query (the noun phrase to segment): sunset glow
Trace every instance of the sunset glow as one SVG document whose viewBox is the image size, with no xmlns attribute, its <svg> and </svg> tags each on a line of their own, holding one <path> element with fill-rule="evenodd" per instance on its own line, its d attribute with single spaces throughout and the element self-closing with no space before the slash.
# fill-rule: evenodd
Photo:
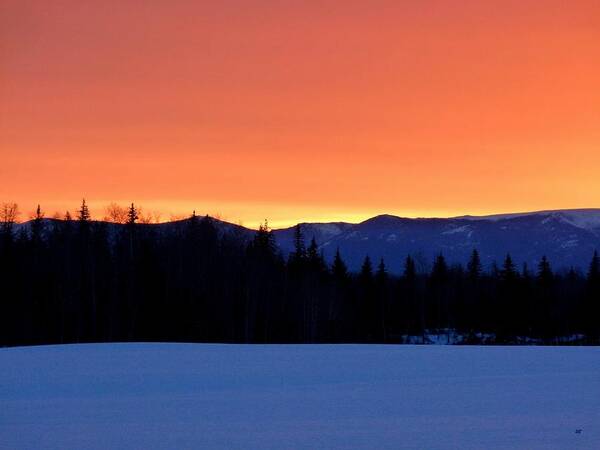
<svg viewBox="0 0 600 450">
<path fill-rule="evenodd" d="M 253 227 L 266 218 L 275 227 L 303 221 L 357 221 L 382 213 L 410 216 L 447 216 L 564 208 L 600 207 L 600 1 L 565 1 L 272 2 L 106 1 L 100 2 L 3 0 L 0 4 L 0 201 L 19 202 L 24 218 L 40 203 L 48 216 L 74 209 L 85 196 L 95 218 L 102 218 L 106 204 L 136 202 L 146 210 L 160 212 L 162 221 L 196 211 Z"/>
</svg>

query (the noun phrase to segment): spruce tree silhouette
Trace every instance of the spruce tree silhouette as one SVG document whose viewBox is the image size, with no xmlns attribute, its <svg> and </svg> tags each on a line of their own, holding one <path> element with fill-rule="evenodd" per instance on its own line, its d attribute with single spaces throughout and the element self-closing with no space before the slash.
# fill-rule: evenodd
<svg viewBox="0 0 600 450">
<path fill-rule="evenodd" d="M 302 269 L 292 276 L 292 256 L 287 265 L 266 222 L 252 235 L 232 233 L 209 217 L 199 218 L 194 212 L 189 219 L 162 225 L 139 223 L 139 210 L 134 203 L 127 210 L 127 220 L 122 224 L 93 221 L 84 200 L 73 220 L 68 212 L 63 219 L 45 219 L 40 206 L 29 223 L 17 225 L 18 207 L 12 203 L 0 210 L 0 345 L 13 345 L 105 341 L 280 342 L 403 342 L 428 333 L 457 331 L 465 343 L 518 343 L 532 339 L 538 343 L 599 343 L 600 257 L 594 252 L 586 274 L 575 270 L 554 273 L 547 258 L 543 256 L 534 277 L 525 266 L 520 275 L 510 254 L 499 268 L 483 271 L 477 250 L 472 252 L 465 271 L 459 263 L 449 267 L 443 255 L 437 255 L 429 273 L 417 272 L 415 260 L 407 255 L 402 276 L 387 272 L 386 262 L 379 260 L 374 274 L 371 258 L 366 256 L 358 273 L 350 273 L 337 248 L 329 269 L 314 237 L 306 249 L 301 231 L 296 234 L 296 250 L 303 260 Z"/>
<path fill-rule="evenodd" d="M 294 227 L 294 236 L 293 240 L 294 246 L 294 250 L 290 253 L 288 261 L 288 266 L 293 276 L 303 276 L 305 273 L 307 256 L 304 237 L 300 223 Z"/>
<path fill-rule="evenodd" d="M 476 249 L 473 249 L 469 261 L 467 265 L 467 270 L 469 277 L 470 281 L 475 281 L 479 279 L 481 275 L 482 271 L 482 266 L 480 258 L 479 253 Z"/>
<path fill-rule="evenodd" d="M 348 275 L 348 270 L 346 265 L 342 258 L 340 253 L 339 248 L 337 248 L 331 270 L 335 280 L 340 281 L 345 281 Z"/>
<path fill-rule="evenodd" d="M 381 258 L 375 275 L 375 309 L 374 313 L 375 317 L 375 323 L 373 324 L 375 340 L 380 341 L 387 342 L 388 330 L 388 314 L 390 310 L 388 287 L 388 275 L 384 260 L 385 259 Z"/>
<path fill-rule="evenodd" d="M 78 214 L 77 218 L 80 223 L 86 223 L 90 221 L 91 217 L 88 206 L 87 205 L 85 199 L 83 199 Z"/>
<path fill-rule="evenodd" d="M 586 282 L 586 288 L 583 311 L 584 319 L 584 328 L 590 342 L 598 341 L 600 337 L 600 257 L 595 250 L 589 266 Z"/>
<path fill-rule="evenodd" d="M 31 223 L 31 238 L 34 244 L 34 245 L 38 246 L 43 244 L 44 223 L 44 215 L 39 204 L 36 209 L 35 215 Z"/>
<path fill-rule="evenodd" d="M 445 327 L 446 323 L 447 314 L 448 292 L 447 288 L 448 274 L 448 267 L 444 256 L 440 253 L 435 258 L 430 277 L 430 298 L 426 310 L 426 316 L 430 318 L 429 324 L 426 327 L 439 330 Z"/>
</svg>

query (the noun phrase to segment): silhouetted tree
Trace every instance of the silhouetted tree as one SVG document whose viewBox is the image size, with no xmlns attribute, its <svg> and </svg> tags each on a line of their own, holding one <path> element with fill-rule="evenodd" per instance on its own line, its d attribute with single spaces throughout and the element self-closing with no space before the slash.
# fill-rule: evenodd
<svg viewBox="0 0 600 450">
<path fill-rule="evenodd" d="M 428 327 L 436 329 L 441 329 L 447 325 L 447 312 L 448 294 L 447 290 L 448 274 L 448 268 L 444 255 L 440 254 L 435 258 L 430 277 L 430 298 L 426 310 L 427 310 L 426 317 L 430 319 Z"/>
<path fill-rule="evenodd" d="M 376 301 L 374 315 L 375 315 L 374 336 L 376 340 L 386 342 L 388 334 L 388 316 L 391 308 L 389 302 L 390 301 L 388 289 L 388 275 L 384 260 L 385 259 L 381 258 L 375 275 L 375 285 L 376 289 L 375 296 Z"/>
<path fill-rule="evenodd" d="M 554 307 L 553 303 L 554 297 L 552 290 L 554 282 L 554 275 L 547 257 L 544 255 L 538 264 L 537 285 L 536 311 L 537 321 L 537 334 L 546 340 L 548 340 L 552 331 L 552 324 L 551 322 L 554 311 Z"/>
<path fill-rule="evenodd" d="M 376 312 L 377 308 L 375 298 L 373 274 L 372 264 L 369 255 L 365 255 L 358 278 L 359 286 L 359 295 L 357 308 L 358 314 L 355 320 L 357 321 L 357 330 L 360 330 L 359 339 L 364 339 L 368 341 L 375 341 L 375 329 L 377 318 Z"/>
<path fill-rule="evenodd" d="M 306 255 L 308 265 L 310 270 L 317 273 L 323 274 L 327 269 L 325 261 L 323 255 L 319 252 L 319 248 L 317 243 L 314 237 L 313 237 L 307 250 Z"/>
<path fill-rule="evenodd" d="M 339 248 L 336 251 L 331 271 L 334 277 L 338 281 L 343 281 L 347 278 L 348 274 L 348 270 L 346 265 L 343 260 L 340 253 Z"/>
<path fill-rule="evenodd" d="M 132 225 L 136 224 L 139 218 L 137 209 L 136 208 L 133 202 L 131 204 L 128 210 L 127 215 L 126 224 L 131 226 Z"/>
<path fill-rule="evenodd" d="M 495 331 L 498 342 L 509 342 L 515 334 L 521 317 L 525 311 L 519 309 L 519 292 L 518 273 L 514 264 L 511 256 L 507 253 L 500 272 L 499 288 L 496 294 L 496 298 L 495 313 L 497 325 Z"/>
<path fill-rule="evenodd" d="M 467 265 L 467 270 L 469 278 L 472 281 L 478 280 L 480 278 L 482 271 L 482 266 L 480 258 L 479 253 L 475 248 L 472 252 L 471 256 Z"/>
<path fill-rule="evenodd" d="M 297 224 L 294 228 L 294 251 L 290 253 L 289 260 L 288 264 L 289 264 L 291 270 L 296 271 L 300 271 L 304 268 L 304 264 L 306 260 L 306 250 L 304 238 L 300 224 Z"/>
<path fill-rule="evenodd" d="M 31 238 L 34 244 L 39 246 L 43 244 L 44 221 L 44 215 L 41 209 L 40 205 L 38 205 L 36 211 L 35 215 L 31 223 Z"/>
<path fill-rule="evenodd" d="M 100 341 L 291 342 L 405 342 L 421 334 L 424 343 L 431 333 L 461 333 L 465 343 L 520 343 L 526 338 L 538 343 L 599 343 L 600 259 L 595 252 L 586 275 L 574 269 L 554 273 L 547 258 L 543 257 L 534 276 L 525 265 L 520 274 L 509 254 L 499 269 L 496 265 L 484 272 L 477 250 L 472 252 L 465 271 L 459 263 L 449 267 L 443 255 L 437 255 L 429 272 L 421 257 L 418 264 L 411 255 L 406 258 L 402 276 L 389 272 L 382 258 L 374 272 L 370 258 L 366 256 L 358 273 L 350 273 L 337 249 L 329 269 L 314 237 L 306 249 L 300 227 L 296 229 L 293 252 L 303 261 L 297 270 L 285 263 L 266 222 L 254 233 L 219 225 L 213 218 L 195 216 L 168 225 L 154 226 L 139 221 L 139 208 L 131 204 L 123 224 L 92 221 L 84 201 L 74 222 L 68 212 L 63 219 L 46 219 L 39 206 L 31 222 L 16 226 L 18 210 L 12 203 L 0 210 L 0 345 L 12 345 Z"/>
<path fill-rule="evenodd" d="M 87 205 L 85 199 L 83 199 L 79 210 L 78 213 L 77 219 L 82 223 L 86 223 L 90 221 L 91 217 L 88 206 Z"/>
<path fill-rule="evenodd" d="M 586 283 L 585 298 L 583 302 L 582 314 L 583 312 L 582 328 L 587 335 L 589 343 L 598 342 L 600 335 L 600 257 L 595 250 L 587 274 Z"/>
<path fill-rule="evenodd" d="M 402 304 L 401 313 L 404 325 L 402 328 L 402 332 L 407 335 L 413 334 L 416 335 L 422 335 L 425 328 L 425 307 L 424 298 L 418 295 L 417 284 L 418 281 L 416 267 L 414 259 L 409 255 L 405 259 L 403 274 L 400 283 L 400 294 Z"/>
</svg>

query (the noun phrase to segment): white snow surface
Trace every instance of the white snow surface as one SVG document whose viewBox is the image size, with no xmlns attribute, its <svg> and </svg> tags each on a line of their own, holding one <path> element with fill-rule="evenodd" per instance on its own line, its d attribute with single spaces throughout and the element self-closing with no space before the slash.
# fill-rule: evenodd
<svg viewBox="0 0 600 450">
<path fill-rule="evenodd" d="M 0 349 L 0 449 L 454 449 L 600 449 L 600 347 L 518 347 L 350 345 L 274 346 L 179 344 L 94 344 Z"/>
<path fill-rule="evenodd" d="M 589 209 L 576 209 L 554 210 L 527 212 L 518 213 L 498 214 L 482 216 L 473 216 L 469 215 L 456 217 L 457 219 L 478 220 L 483 220 L 496 221 L 526 216 L 541 215 L 548 216 L 570 224 L 576 227 L 592 231 L 600 228 L 600 209 L 587 208 Z"/>
<path fill-rule="evenodd" d="M 321 234 L 324 239 L 328 239 L 339 234 L 344 230 L 343 226 L 337 223 L 314 223 L 310 224 L 314 230 L 316 230 Z M 310 236 L 310 231 L 308 233 Z"/>
<path fill-rule="evenodd" d="M 473 228 L 468 225 L 462 225 L 464 226 L 456 227 L 452 228 L 443 232 L 442 233 L 442 234 L 447 235 L 459 233 L 468 233 Z"/>
</svg>

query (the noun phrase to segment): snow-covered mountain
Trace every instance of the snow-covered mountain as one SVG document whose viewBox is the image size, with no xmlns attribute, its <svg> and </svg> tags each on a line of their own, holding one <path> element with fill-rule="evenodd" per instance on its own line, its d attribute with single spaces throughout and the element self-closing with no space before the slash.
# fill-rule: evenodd
<svg viewBox="0 0 600 450">
<path fill-rule="evenodd" d="M 499 214 L 483 216 L 464 216 L 456 217 L 457 219 L 484 220 L 496 221 L 506 219 L 529 216 L 549 215 L 570 223 L 578 227 L 598 232 L 600 229 L 600 209 L 570 209 L 566 210 L 550 210 L 530 212 Z"/>
<path fill-rule="evenodd" d="M 308 246 L 313 238 L 320 245 L 328 242 L 337 236 L 357 225 L 343 222 L 334 222 L 332 223 L 300 223 L 301 229 L 306 241 L 306 246 Z M 293 249 L 294 241 L 295 226 L 287 228 L 274 230 L 274 233 L 276 237 L 277 243 L 284 253 L 286 253 Z"/>
<path fill-rule="evenodd" d="M 327 260 L 331 261 L 338 247 L 350 269 L 355 271 L 359 269 L 364 257 L 368 254 L 375 263 L 382 257 L 391 272 L 398 273 L 402 271 L 405 258 L 409 254 L 415 258 L 419 269 L 428 270 L 433 259 L 437 254 L 442 253 L 450 263 L 465 263 L 474 248 L 478 249 L 484 264 L 489 266 L 495 261 L 500 264 L 508 252 L 519 266 L 526 262 L 533 270 L 543 255 L 547 256 L 555 269 L 567 269 L 571 266 L 581 270 L 586 270 L 594 250 L 600 250 L 600 209 L 578 209 L 505 214 L 486 216 L 466 216 L 450 218 L 405 218 L 389 215 L 380 215 L 356 224 L 341 222 L 300 224 L 307 246 L 314 237 Z M 251 239 L 255 231 L 213 218 L 214 223 L 221 234 L 228 234 L 244 240 Z M 294 227 L 274 230 L 277 243 L 285 257 L 293 248 Z M 185 225 L 186 220 L 155 225 L 143 225 L 147 227 L 156 227 L 159 232 L 173 231 Z M 109 234 L 114 234 L 120 225 L 109 224 Z M 17 233 L 20 228 L 30 228 L 27 222 L 17 226 Z M 49 225 L 55 221 L 48 219 Z"/>
<path fill-rule="evenodd" d="M 545 254 L 556 269 L 574 267 L 585 271 L 595 249 L 600 249 L 600 209 L 578 209 L 509 214 L 476 217 L 472 216 L 449 218 L 424 218 L 412 219 L 386 215 L 377 216 L 355 225 L 344 224 L 338 228 L 339 232 L 326 239 L 321 239 L 315 234 L 327 259 L 331 259 L 338 248 L 351 269 L 357 270 L 367 253 L 375 262 L 383 257 L 391 272 L 401 273 L 405 257 L 411 253 L 423 271 L 427 269 L 436 254 L 443 253 L 449 262 L 465 263 L 474 248 L 479 250 L 484 264 L 489 265 L 496 261 L 500 264 L 508 252 L 518 264 L 526 263 L 533 269 Z M 292 245 L 290 229 L 276 231 L 276 236 L 284 235 L 279 244 L 284 252 L 290 251 Z M 307 241 L 311 238 L 314 225 L 302 226 Z M 315 230 L 319 231 L 325 224 L 319 224 Z"/>
</svg>

